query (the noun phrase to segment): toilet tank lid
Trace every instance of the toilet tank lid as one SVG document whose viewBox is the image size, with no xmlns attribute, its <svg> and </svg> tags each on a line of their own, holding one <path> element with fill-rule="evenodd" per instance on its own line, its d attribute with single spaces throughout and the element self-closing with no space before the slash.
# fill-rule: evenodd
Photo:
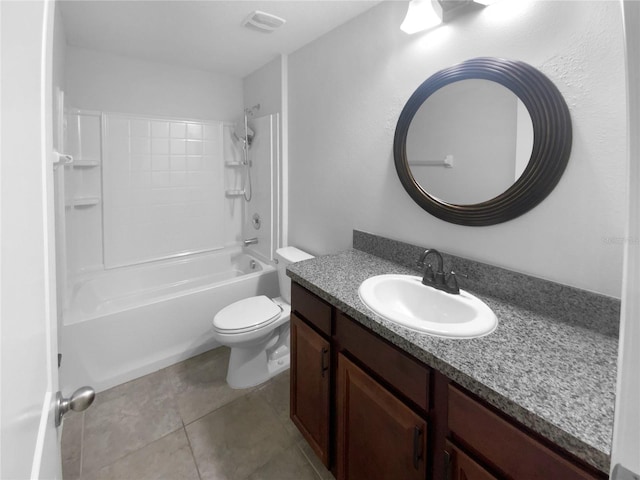
<svg viewBox="0 0 640 480">
<path fill-rule="evenodd" d="M 285 261 L 293 263 L 314 258 L 315 257 L 295 247 L 287 246 L 276 250 L 276 257 Z"/>
</svg>

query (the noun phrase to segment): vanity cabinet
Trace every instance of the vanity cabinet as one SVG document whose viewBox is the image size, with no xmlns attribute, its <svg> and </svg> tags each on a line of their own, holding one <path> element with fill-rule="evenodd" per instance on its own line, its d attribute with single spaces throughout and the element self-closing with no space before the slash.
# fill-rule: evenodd
<svg viewBox="0 0 640 480">
<path fill-rule="evenodd" d="M 502 478 L 529 480 L 561 479 L 566 480 L 594 480 L 598 478 L 606 478 L 606 475 L 584 468 L 535 436 L 527 432 L 524 428 L 454 384 L 448 384 L 448 419 L 449 439 L 446 449 L 448 455 L 450 471 L 454 472 L 452 479 L 457 479 L 455 472 L 462 468 L 473 472 L 473 476 L 460 477 L 469 479 Z M 485 472 L 476 461 L 481 462 L 497 474 L 495 478 Z M 466 456 L 456 445 L 465 447 L 470 456 Z"/>
<path fill-rule="evenodd" d="M 330 340 L 334 311 L 333 307 L 299 285 L 292 282 L 291 348 L 290 417 L 301 433 L 325 466 L 331 467 L 331 450 L 330 437 L 332 416 L 330 410 L 333 401 L 331 385 L 333 374 L 332 350 Z"/>
<path fill-rule="evenodd" d="M 315 452 L 325 465 L 329 465 L 330 375 L 330 343 L 293 313 L 291 319 L 291 403 L 290 414 L 292 420 Z"/>
<path fill-rule="evenodd" d="M 339 480 L 384 480 L 389 479 L 426 480 L 429 463 L 428 454 L 428 422 L 430 369 L 359 324 L 297 284 L 292 283 L 291 343 L 291 418 L 317 455 Z"/>
<path fill-rule="evenodd" d="M 427 422 L 342 354 L 338 354 L 337 391 L 337 480 L 401 479 L 406 480 L 422 480 L 426 478 Z"/>
<path fill-rule="evenodd" d="M 467 480 L 584 480 L 607 479 L 606 475 L 581 462 L 488 404 L 346 315 L 294 282 L 292 288 L 291 341 L 291 418 L 309 444 L 338 480 Z"/>
</svg>

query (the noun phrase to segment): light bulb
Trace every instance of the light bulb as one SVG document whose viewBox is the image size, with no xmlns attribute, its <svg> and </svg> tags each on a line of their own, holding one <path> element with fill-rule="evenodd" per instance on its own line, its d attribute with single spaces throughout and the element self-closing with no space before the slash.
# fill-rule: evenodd
<svg viewBox="0 0 640 480">
<path fill-rule="evenodd" d="M 408 10 L 405 18 L 400 27 L 402 31 L 408 34 L 412 34 L 429 29 L 441 24 L 442 20 L 435 9 L 431 0 L 411 0 L 409 3 Z"/>
</svg>

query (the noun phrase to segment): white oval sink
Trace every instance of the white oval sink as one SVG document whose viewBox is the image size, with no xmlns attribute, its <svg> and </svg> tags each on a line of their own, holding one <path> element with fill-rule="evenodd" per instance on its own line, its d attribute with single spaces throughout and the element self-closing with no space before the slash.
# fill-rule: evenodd
<svg viewBox="0 0 640 480">
<path fill-rule="evenodd" d="M 379 275 L 367 279 L 359 286 L 359 297 L 368 309 L 387 320 L 417 331 L 439 336 L 453 338 L 474 338 L 490 334 L 497 326 L 497 319 L 493 311 L 481 300 L 465 291 L 461 290 L 459 295 L 450 294 L 422 284 L 422 277 L 403 275 Z"/>
</svg>

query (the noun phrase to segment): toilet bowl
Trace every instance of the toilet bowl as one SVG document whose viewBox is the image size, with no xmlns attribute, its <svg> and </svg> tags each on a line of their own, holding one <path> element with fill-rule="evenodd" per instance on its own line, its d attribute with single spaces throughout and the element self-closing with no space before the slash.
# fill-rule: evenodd
<svg viewBox="0 0 640 480">
<path fill-rule="evenodd" d="M 277 267 L 281 296 L 271 299 L 263 295 L 251 297 L 235 302 L 222 309 L 214 316 L 213 323 L 214 338 L 221 344 L 231 347 L 231 351 L 226 380 L 230 387 L 237 389 L 256 386 L 289 368 L 290 362 L 289 350 L 290 340 L 289 324 L 291 308 L 291 283 L 286 274 L 286 267 L 292 263 L 314 257 L 294 247 L 284 247 L 276 251 Z"/>
</svg>

